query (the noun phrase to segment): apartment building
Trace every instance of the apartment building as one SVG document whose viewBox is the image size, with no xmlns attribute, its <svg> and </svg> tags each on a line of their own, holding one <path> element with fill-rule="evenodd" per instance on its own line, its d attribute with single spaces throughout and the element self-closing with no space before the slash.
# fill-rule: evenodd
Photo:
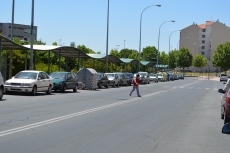
<svg viewBox="0 0 230 153">
<path fill-rule="evenodd" d="M 194 57 L 199 53 L 206 57 L 208 61 L 208 63 L 206 67 L 200 69 L 193 67 L 188 68 L 193 71 L 202 71 L 204 72 L 209 70 L 209 67 L 211 72 L 218 70 L 218 68 L 217 68 L 212 65 L 212 61 L 214 53 L 218 45 L 221 44 L 225 43 L 230 41 L 230 27 L 227 26 L 223 23 L 219 22 L 219 20 L 215 21 L 206 21 L 206 23 L 202 24 L 197 24 L 193 23 L 193 24 L 181 30 L 180 34 L 180 38 L 179 42 L 180 42 L 179 48 L 183 48 L 184 47 L 189 49 L 193 56 Z"/>
<path fill-rule="evenodd" d="M 30 25 L 14 24 L 13 37 L 17 37 L 22 40 L 29 41 L 30 41 L 30 27 L 31 27 Z M 10 39 L 11 37 L 11 23 L 0 23 L 0 33 Z M 37 26 L 34 26 L 33 30 L 33 34 L 34 40 L 37 40 Z"/>
</svg>

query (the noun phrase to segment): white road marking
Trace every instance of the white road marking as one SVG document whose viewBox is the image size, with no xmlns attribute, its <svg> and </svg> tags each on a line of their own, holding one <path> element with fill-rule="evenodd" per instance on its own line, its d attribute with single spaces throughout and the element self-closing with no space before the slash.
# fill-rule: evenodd
<svg viewBox="0 0 230 153">
<path fill-rule="evenodd" d="M 70 114 L 47 120 L 24 126 L 7 130 L 3 131 L 0 132 L 0 137 L 1 137 L 12 134 L 20 132 L 34 128 L 46 125 L 57 122 L 68 119 L 79 116 L 87 114 L 98 111 L 121 105 L 129 103 L 140 100 L 140 98 L 138 97 L 134 98 L 131 99 L 127 100 L 126 100 L 112 104 L 102 106 L 94 108 L 79 112 Z M 148 97 L 163 93 L 164 93 L 171 90 L 176 89 L 175 86 L 173 89 L 169 89 L 156 92 L 142 96 L 143 98 Z M 190 84 L 186 84 L 188 85 L 192 84 L 191 82 Z M 185 84 L 184 86 L 186 86 Z"/>
</svg>

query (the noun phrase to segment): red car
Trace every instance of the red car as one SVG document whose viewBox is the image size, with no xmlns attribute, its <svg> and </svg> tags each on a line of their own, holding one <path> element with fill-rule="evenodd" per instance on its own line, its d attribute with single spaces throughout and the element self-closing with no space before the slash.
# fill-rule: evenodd
<svg viewBox="0 0 230 153">
<path fill-rule="evenodd" d="M 225 120 L 224 121 L 224 125 L 225 124 L 230 122 L 230 92 L 229 87 L 230 89 L 230 84 L 229 84 L 224 88 L 226 89 L 219 89 L 218 91 L 219 93 L 223 93 L 223 95 L 221 101 L 221 119 Z"/>
</svg>

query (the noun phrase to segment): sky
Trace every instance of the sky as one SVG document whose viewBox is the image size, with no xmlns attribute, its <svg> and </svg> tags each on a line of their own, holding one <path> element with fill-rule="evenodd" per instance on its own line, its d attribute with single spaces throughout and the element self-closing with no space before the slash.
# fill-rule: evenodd
<svg viewBox="0 0 230 153">
<path fill-rule="evenodd" d="M 95 52 L 101 52 L 102 54 L 106 54 L 107 25 L 108 2 L 109 4 L 109 13 L 108 52 L 112 49 L 118 49 L 118 51 L 124 48 L 133 49 L 139 51 L 140 32 L 141 30 L 141 48 L 149 46 L 154 46 L 158 49 L 158 36 L 160 36 L 159 43 L 159 50 L 168 53 L 169 49 L 176 49 L 179 41 L 179 31 L 172 34 L 170 38 L 171 46 L 169 48 L 169 36 L 173 31 L 183 29 L 195 23 L 199 24 L 203 24 L 207 21 L 214 21 L 218 20 L 230 27 L 229 9 L 230 1 L 228 0 L 222 0 L 220 1 L 214 0 L 134 0 L 35 0 L 34 11 L 34 25 L 38 27 L 37 35 L 37 39 L 47 43 L 47 45 L 52 45 L 53 41 L 61 45 L 70 46 L 70 42 L 75 42 L 76 46 L 83 45 L 91 49 Z M 15 6 L 14 23 L 19 24 L 31 25 L 31 16 L 32 0 L 15 0 Z M 12 19 L 12 4 L 13 0 L 0 0 L 1 7 L 0 10 L 0 22 L 5 23 L 11 23 Z M 161 7 L 154 6 L 147 8 L 148 6 L 161 4 Z M 165 22 L 170 20 L 175 20 L 175 22 Z M 142 15 L 142 23 L 141 20 L 141 13 Z M 164 23 L 161 27 L 159 26 Z"/>
</svg>

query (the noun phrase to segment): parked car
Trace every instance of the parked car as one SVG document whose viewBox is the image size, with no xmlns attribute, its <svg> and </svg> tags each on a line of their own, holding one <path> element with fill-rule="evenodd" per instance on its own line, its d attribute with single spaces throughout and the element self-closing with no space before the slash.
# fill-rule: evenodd
<svg viewBox="0 0 230 153">
<path fill-rule="evenodd" d="M 124 86 L 128 85 L 128 80 L 125 74 L 121 72 L 113 72 L 116 73 L 119 79 L 119 84 L 120 86 Z"/>
<path fill-rule="evenodd" d="M 184 80 L 184 74 L 179 74 L 178 77 L 179 75 L 179 79 Z"/>
<path fill-rule="evenodd" d="M 77 77 L 74 73 L 70 72 L 54 72 L 49 75 L 53 78 L 53 86 L 52 90 L 54 90 L 56 92 L 58 90 L 62 92 L 64 92 L 68 89 L 73 89 L 73 92 L 77 92 L 78 85 L 78 81 Z"/>
<path fill-rule="evenodd" d="M 127 82 L 129 86 L 130 85 L 131 87 L 133 78 L 133 73 L 126 72 L 124 73 L 127 78 Z"/>
<path fill-rule="evenodd" d="M 0 71 L 0 101 L 3 97 L 4 93 L 4 80 Z"/>
<path fill-rule="evenodd" d="M 157 74 L 158 80 L 158 81 L 163 82 L 164 81 L 163 74 L 159 73 Z"/>
<path fill-rule="evenodd" d="M 218 91 L 219 93 L 223 93 L 223 95 L 221 99 L 221 119 L 225 120 L 224 121 L 224 125 L 225 124 L 230 122 L 230 89 L 229 91 L 230 86 L 229 84 L 224 88 L 226 89 L 219 89 Z"/>
<path fill-rule="evenodd" d="M 6 93 L 13 92 L 22 92 L 31 93 L 32 95 L 36 95 L 37 92 L 46 92 L 46 94 L 51 94 L 52 89 L 53 85 L 53 79 L 46 73 L 42 71 L 28 70 L 24 71 L 21 71 L 14 76 L 10 79 L 6 81 L 4 87 L 5 87 L 5 91 Z"/>
<path fill-rule="evenodd" d="M 149 84 L 150 82 L 149 73 L 147 72 L 139 72 L 137 73 L 141 75 L 139 76 L 143 79 L 142 80 L 141 84 Z"/>
<path fill-rule="evenodd" d="M 97 84 L 98 88 L 102 88 L 102 86 L 106 87 L 107 89 L 109 86 L 109 80 L 106 74 L 104 73 L 99 73 L 98 71 L 98 80 Z"/>
<path fill-rule="evenodd" d="M 151 73 L 149 75 L 150 81 L 158 82 L 158 78 L 157 74 Z"/>
<path fill-rule="evenodd" d="M 118 88 L 119 86 L 119 79 L 117 74 L 115 73 L 105 73 L 107 76 L 109 80 L 110 85 L 113 87 L 117 86 Z"/>
<path fill-rule="evenodd" d="M 227 74 L 222 73 L 221 75 L 220 73 L 220 82 L 223 81 L 227 81 L 228 79 L 228 78 Z"/>
</svg>

